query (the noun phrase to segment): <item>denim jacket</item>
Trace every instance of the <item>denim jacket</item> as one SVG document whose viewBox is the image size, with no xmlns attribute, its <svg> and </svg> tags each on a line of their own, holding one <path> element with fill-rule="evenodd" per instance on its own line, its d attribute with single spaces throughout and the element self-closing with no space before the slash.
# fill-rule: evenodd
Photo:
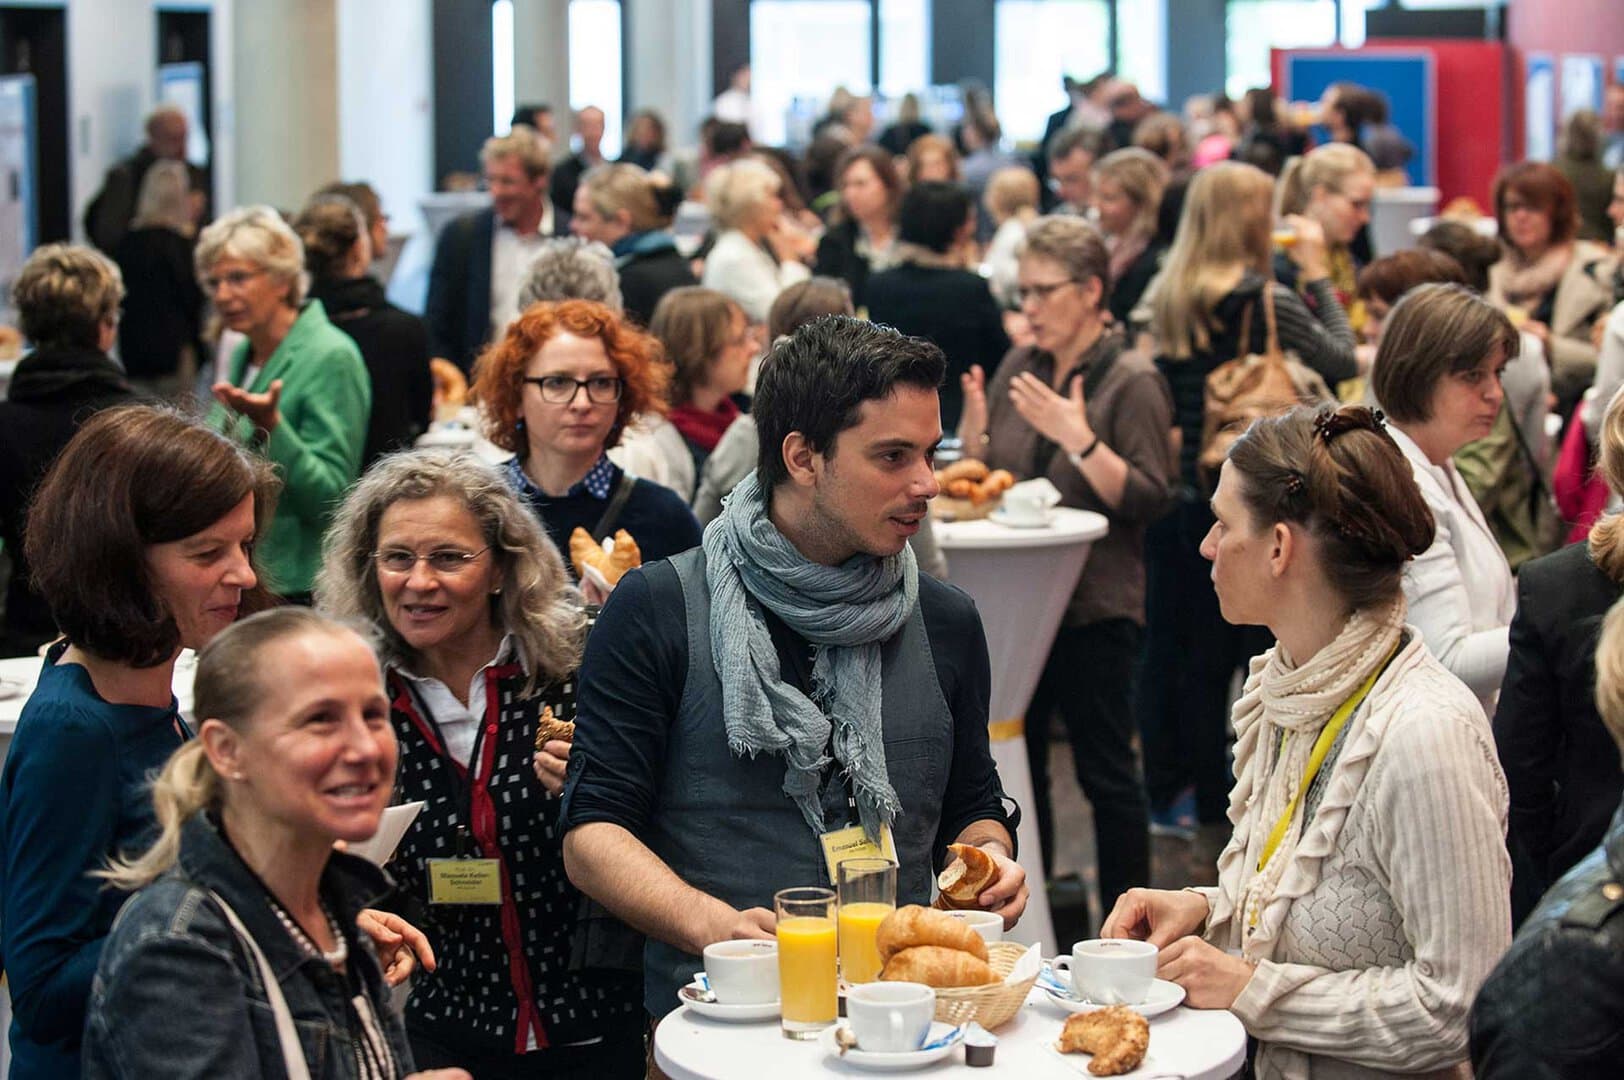
<svg viewBox="0 0 1624 1080">
<path fill-rule="evenodd" d="M 82 1058 L 84 1078 L 280 1078 L 286 1075 L 273 1015 L 257 966 L 209 894 L 212 889 L 233 908 L 271 964 L 296 1025 L 313 1080 L 349 1080 L 358 1074 L 347 1021 L 351 991 L 330 966 L 300 949 L 279 920 L 261 883 L 225 840 L 216 823 L 201 813 L 184 824 L 178 865 L 133 896 L 122 909 L 102 953 L 92 989 Z M 401 1078 L 413 1070 L 402 1022 L 389 1006 L 389 993 L 370 940 L 356 930 L 356 914 L 391 889 L 388 877 L 363 859 L 335 852 L 322 876 L 321 893 L 349 945 L 349 965 L 381 1026 Z"/>
<path fill-rule="evenodd" d="M 1471 1053 L 1476 1080 L 1578 1080 L 1616 1078 L 1624 1066 L 1624 808 L 1620 806 L 1601 845 L 1552 887 L 1526 922 L 1512 946 L 1481 990 L 1471 1017 Z"/>
</svg>

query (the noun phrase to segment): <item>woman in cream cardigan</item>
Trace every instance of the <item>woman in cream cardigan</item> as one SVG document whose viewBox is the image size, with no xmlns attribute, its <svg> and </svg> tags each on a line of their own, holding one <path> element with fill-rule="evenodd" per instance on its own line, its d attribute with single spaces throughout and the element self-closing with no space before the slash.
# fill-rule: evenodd
<svg viewBox="0 0 1624 1080">
<path fill-rule="evenodd" d="M 1491 434 L 1504 400 L 1502 379 L 1507 363 L 1519 353 L 1521 338 L 1505 315 L 1462 285 L 1426 283 L 1404 294 L 1387 318 L 1371 373 L 1372 390 L 1392 424 L 1392 436 L 1407 459 L 1437 527 L 1432 545 L 1404 569 L 1404 588 L 1412 621 L 1436 657 L 1477 695 L 1486 713 L 1492 716 L 1509 655 L 1508 631 L 1516 606 L 1514 578 L 1502 548 L 1452 458 L 1460 449 Z"/>
<path fill-rule="evenodd" d="M 1370 410 L 1347 407 L 1315 415 L 1306 409 L 1259 421 L 1232 448 L 1213 500 L 1217 521 L 1203 543 L 1226 621 L 1265 624 L 1279 643 L 1256 660 L 1234 712 L 1237 780 L 1228 810 L 1234 833 L 1219 859 L 1217 888 L 1176 891 L 1133 889 L 1118 901 L 1101 934 L 1146 939 L 1161 947 L 1158 975 L 1185 987 L 1189 1006 L 1231 1010 L 1259 1043 L 1255 1069 L 1259 1078 L 1352 1078 L 1404 1073 L 1451 1077 L 1465 1068 L 1468 1012 L 1478 988 L 1509 943 L 1509 863 L 1503 844 L 1508 796 L 1486 719 L 1474 696 L 1433 657 L 1406 616 L 1401 570 L 1432 538 L 1432 520 L 1399 450 Z"/>
</svg>

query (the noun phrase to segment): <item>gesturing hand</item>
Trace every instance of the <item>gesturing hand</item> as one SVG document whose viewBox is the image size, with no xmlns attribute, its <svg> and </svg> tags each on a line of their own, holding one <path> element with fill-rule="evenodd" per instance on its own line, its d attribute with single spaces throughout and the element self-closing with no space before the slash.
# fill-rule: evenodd
<svg viewBox="0 0 1624 1080">
<path fill-rule="evenodd" d="M 282 380 L 274 380 L 265 393 L 253 393 L 226 382 L 215 383 L 212 388 L 213 395 L 221 404 L 246 417 L 260 430 L 269 435 L 280 422 L 279 403 L 283 385 Z"/>
<path fill-rule="evenodd" d="M 989 414 L 985 390 L 985 374 L 981 365 L 972 365 L 968 371 L 960 375 L 960 381 L 963 401 L 957 433 L 967 453 L 979 457 L 980 443 L 987 430 Z"/>
<path fill-rule="evenodd" d="M 404 982 L 420 961 L 429 972 L 436 970 L 437 964 L 427 937 L 417 928 L 398 915 L 375 909 L 363 909 L 357 916 L 357 927 L 372 940 L 380 961 L 384 966 L 384 976 L 387 984 L 392 987 Z"/>
<path fill-rule="evenodd" d="M 1075 376 L 1071 381 L 1069 396 L 1062 397 L 1035 375 L 1028 372 L 1013 377 L 1010 388 L 1010 400 L 1019 413 L 1037 432 L 1069 454 L 1079 452 L 1093 442 L 1095 437 L 1086 415 L 1082 376 Z"/>
</svg>

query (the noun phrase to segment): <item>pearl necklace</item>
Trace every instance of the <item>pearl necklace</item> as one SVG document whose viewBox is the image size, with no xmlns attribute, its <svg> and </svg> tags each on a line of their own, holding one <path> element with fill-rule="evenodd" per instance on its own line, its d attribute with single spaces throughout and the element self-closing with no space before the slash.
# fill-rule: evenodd
<svg viewBox="0 0 1624 1080">
<path fill-rule="evenodd" d="M 273 901 L 272 906 L 282 924 L 292 939 L 308 953 L 319 958 L 336 969 L 346 962 L 348 955 L 348 945 L 335 920 L 324 903 L 320 907 L 337 945 L 332 951 L 321 950 L 309 936 L 280 904 Z"/>
</svg>

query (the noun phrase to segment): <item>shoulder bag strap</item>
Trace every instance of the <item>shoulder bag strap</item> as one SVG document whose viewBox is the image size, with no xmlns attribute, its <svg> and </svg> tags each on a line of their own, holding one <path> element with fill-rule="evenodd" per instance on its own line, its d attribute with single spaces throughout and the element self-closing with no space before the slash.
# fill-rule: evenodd
<svg viewBox="0 0 1624 1080">
<path fill-rule="evenodd" d="M 600 543 L 612 533 L 636 483 L 636 479 L 630 473 L 623 471 L 621 477 L 602 515 L 594 527 L 593 532 L 593 539 Z"/>
<path fill-rule="evenodd" d="M 1276 359 L 1284 359 L 1279 340 L 1273 294 L 1274 282 L 1266 279 L 1263 286 L 1263 303 L 1265 315 L 1266 335 L 1265 356 Z"/>
<path fill-rule="evenodd" d="M 217 892 L 210 890 L 210 895 L 221 910 L 230 926 L 253 958 L 265 987 L 268 1004 L 273 1014 L 288 1080 L 310 1080 L 310 1073 L 291 1013 L 274 972 L 267 958 L 235 912 Z"/>
<path fill-rule="evenodd" d="M 1252 354 L 1251 342 L 1252 314 L 1254 305 L 1249 301 L 1244 307 L 1233 359 L 1240 359 Z"/>
</svg>

